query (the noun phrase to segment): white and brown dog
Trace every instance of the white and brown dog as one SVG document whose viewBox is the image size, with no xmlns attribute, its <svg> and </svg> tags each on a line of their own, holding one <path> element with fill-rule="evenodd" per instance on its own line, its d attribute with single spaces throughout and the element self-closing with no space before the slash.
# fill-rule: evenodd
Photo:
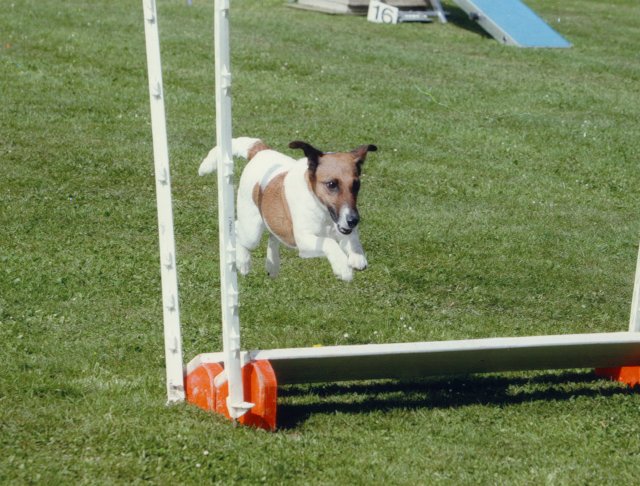
<svg viewBox="0 0 640 486">
<path fill-rule="evenodd" d="M 249 161 L 241 176 L 237 197 L 236 248 L 236 265 L 241 274 L 246 275 L 250 269 L 250 252 L 259 245 L 265 226 L 270 232 L 266 261 L 266 270 L 271 277 L 276 277 L 280 267 L 279 243 L 297 249 L 302 258 L 327 256 L 334 274 L 344 281 L 351 281 L 354 271 L 366 268 L 367 262 L 356 227 L 360 219 L 356 204 L 360 183 L 361 168 L 368 152 L 377 150 L 376 145 L 363 145 L 350 152 L 325 153 L 304 142 L 296 141 L 289 143 L 290 148 L 303 150 L 306 157 L 297 160 L 271 149 L 257 138 L 240 137 L 232 140 L 232 153 Z M 217 167 L 217 149 L 213 148 L 200 165 L 199 174 L 204 175 L 215 171 Z"/>
</svg>

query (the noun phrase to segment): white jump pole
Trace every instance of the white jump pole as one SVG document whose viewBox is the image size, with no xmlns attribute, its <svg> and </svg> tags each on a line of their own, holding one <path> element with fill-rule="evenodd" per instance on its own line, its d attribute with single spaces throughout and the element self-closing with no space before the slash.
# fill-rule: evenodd
<svg viewBox="0 0 640 486">
<path fill-rule="evenodd" d="M 143 0 L 143 5 L 151 116 L 156 187 L 161 273 L 163 314 L 167 389 L 168 403 L 180 402 L 185 400 L 184 378 L 176 261 L 169 163 L 167 139 L 158 26 L 155 0 Z"/>
<path fill-rule="evenodd" d="M 244 400 L 241 363 L 240 326 L 238 312 L 238 286 L 235 259 L 235 211 L 233 177 L 234 168 L 232 155 L 231 80 L 229 38 L 229 0 L 215 0 L 214 37 L 215 59 L 216 125 L 216 138 L 218 153 L 217 181 L 218 185 L 218 202 L 221 300 L 224 362 L 224 376 L 218 379 L 227 379 L 229 384 L 229 392 L 227 400 L 227 408 L 232 419 L 238 419 L 254 406 Z"/>
<path fill-rule="evenodd" d="M 630 317 L 629 330 L 631 332 L 640 332 L 640 247 L 639 249 L 635 275 L 632 301 Z"/>
</svg>

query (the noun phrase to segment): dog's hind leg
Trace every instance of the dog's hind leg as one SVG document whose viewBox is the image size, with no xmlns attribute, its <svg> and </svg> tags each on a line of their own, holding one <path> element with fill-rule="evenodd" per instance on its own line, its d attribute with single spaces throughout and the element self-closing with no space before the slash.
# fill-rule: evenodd
<svg viewBox="0 0 640 486">
<path fill-rule="evenodd" d="M 257 247 L 260 241 L 264 228 L 262 224 L 249 230 L 243 229 L 244 224 L 240 224 L 240 222 L 236 220 L 236 265 L 237 269 L 242 275 L 246 275 L 249 273 L 251 266 L 251 256 L 250 252 Z"/>
<path fill-rule="evenodd" d="M 236 266 L 238 270 L 242 275 L 246 275 L 250 271 L 251 263 L 251 258 L 250 251 L 254 250 L 259 244 L 265 227 L 258 209 L 253 201 L 244 197 L 239 192 L 238 203 L 238 219 L 236 222 Z"/>
<path fill-rule="evenodd" d="M 251 266 L 251 256 L 249 251 L 238 239 L 236 242 L 236 267 L 239 272 L 243 275 L 247 275 L 249 273 Z"/>
<path fill-rule="evenodd" d="M 280 262 L 280 258 L 279 249 L 280 243 L 278 239 L 273 235 L 269 235 L 269 239 L 267 248 L 267 252 L 265 264 L 266 271 L 271 278 L 275 278 L 279 275 Z"/>
<path fill-rule="evenodd" d="M 254 220 L 252 225 L 246 219 L 236 221 L 236 266 L 238 271 L 243 275 L 247 275 L 251 267 L 251 257 L 250 252 L 256 248 L 260 242 L 264 230 L 265 228 L 260 218 L 257 222 Z"/>
</svg>

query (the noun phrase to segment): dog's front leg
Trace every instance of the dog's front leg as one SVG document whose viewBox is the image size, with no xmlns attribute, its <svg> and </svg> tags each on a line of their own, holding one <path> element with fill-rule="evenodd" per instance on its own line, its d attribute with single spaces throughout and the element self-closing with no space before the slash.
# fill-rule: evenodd
<svg viewBox="0 0 640 486">
<path fill-rule="evenodd" d="M 351 266 L 349 265 L 347 256 L 338 243 L 333 239 L 325 237 L 320 237 L 310 234 L 306 234 L 301 236 L 296 235 L 296 244 L 298 248 L 300 257 L 305 258 L 310 258 L 324 256 L 329 260 L 334 274 L 343 281 L 351 281 L 353 277 L 353 271 Z"/>
<path fill-rule="evenodd" d="M 350 235 L 339 235 L 340 239 L 340 245 L 344 250 L 348 257 L 348 263 L 351 268 L 358 270 L 364 270 L 368 264 L 363 248 L 359 239 L 359 235 L 357 229 L 354 229 Z"/>
</svg>

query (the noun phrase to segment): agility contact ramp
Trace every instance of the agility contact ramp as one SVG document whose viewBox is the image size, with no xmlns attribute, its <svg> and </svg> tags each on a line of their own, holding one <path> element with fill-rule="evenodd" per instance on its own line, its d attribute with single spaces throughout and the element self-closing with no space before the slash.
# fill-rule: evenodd
<svg viewBox="0 0 640 486">
<path fill-rule="evenodd" d="M 566 48 L 571 47 L 570 43 L 550 26 L 531 9 L 519 0 L 454 0 L 456 4 L 468 14 L 471 19 L 475 21 L 496 40 L 506 45 L 521 47 L 556 48 Z"/>
<path fill-rule="evenodd" d="M 233 191 L 233 161 L 231 155 L 231 81 L 228 38 L 229 0 L 215 0 L 216 136 L 218 147 L 218 202 L 223 348 L 221 352 L 199 354 L 185 367 L 183 363 L 168 150 L 156 5 L 154 0 L 143 0 L 158 214 L 166 372 L 168 403 L 188 401 L 208 410 L 222 414 L 240 423 L 272 430 L 276 428 L 277 385 L 302 383 L 378 379 L 418 379 L 427 376 L 546 369 L 597 368 L 599 374 L 634 385 L 640 382 L 640 251 L 636 268 L 628 332 L 518 337 L 504 337 L 464 340 L 279 349 L 248 351 L 241 348 L 238 308 L 239 297 L 235 264 L 235 217 Z"/>
</svg>

